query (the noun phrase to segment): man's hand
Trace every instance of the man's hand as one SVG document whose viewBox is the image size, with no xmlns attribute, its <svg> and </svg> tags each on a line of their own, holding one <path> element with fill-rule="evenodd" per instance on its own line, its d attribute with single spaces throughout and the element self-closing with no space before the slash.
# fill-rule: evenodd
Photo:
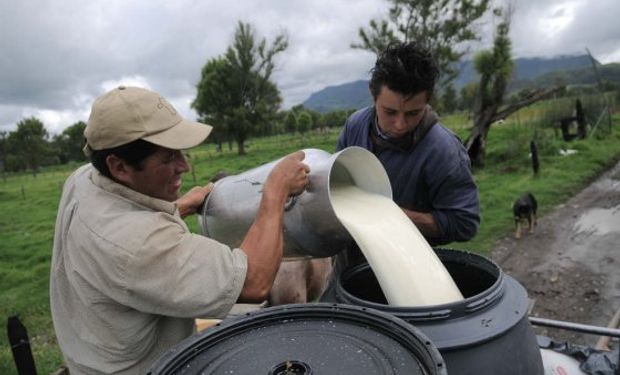
<svg viewBox="0 0 620 375">
<path fill-rule="evenodd" d="M 309 166 L 303 163 L 305 156 L 304 151 L 298 151 L 288 155 L 275 165 L 268 177 L 265 183 L 265 190 L 273 189 L 277 191 L 281 189 L 285 197 L 297 195 L 301 194 L 308 184 L 309 180 L 309 174 L 310 170 Z"/>
<path fill-rule="evenodd" d="M 194 214 L 198 211 L 204 202 L 208 194 L 213 190 L 214 184 L 209 182 L 206 186 L 198 186 L 194 187 L 181 197 L 175 201 L 175 203 L 179 211 L 181 217 L 183 218 L 189 215 Z"/>
</svg>

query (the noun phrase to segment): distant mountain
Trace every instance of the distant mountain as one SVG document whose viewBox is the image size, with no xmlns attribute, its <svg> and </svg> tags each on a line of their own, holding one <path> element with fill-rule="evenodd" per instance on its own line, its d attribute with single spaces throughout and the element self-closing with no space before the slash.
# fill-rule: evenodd
<svg viewBox="0 0 620 375">
<path fill-rule="evenodd" d="M 577 56 L 560 56 L 552 58 L 520 58 L 515 60 L 515 66 L 510 91 L 534 85 L 541 85 L 534 80 L 543 79 L 551 84 L 561 78 L 566 83 L 591 83 L 595 82 L 591 67 L 591 62 L 588 55 L 581 55 Z M 372 99 L 368 90 L 368 80 L 360 80 L 335 86 L 330 86 L 312 94 L 307 100 L 302 103 L 304 107 L 324 113 L 335 110 L 357 109 L 372 104 Z M 465 85 L 478 79 L 477 74 L 474 70 L 471 61 L 462 63 L 459 75 L 453 85 L 458 90 Z M 579 79 L 586 82 L 574 82 Z M 576 71 L 577 73 L 567 73 Z"/>
<path fill-rule="evenodd" d="M 519 58 L 515 60 L 515 66 L 513 72 L 513 81 L 531 80 L 539 76 L 549 72 L 570 70 L 580 68 L 591 67 L 591 61 L 589 55 L 575 55 L 571 56 L 559 56 L 551 58 Z M 473 67 L 473 62 L 470 60 L 461 64 L 460 73 L 453 83 L 454 87 L 458 90 L 465 85 L 478 79 L 478 76 Z"/>
<path fill-rule="evenodd" d="M 512 91 L 517 91 L 524 88 L 541 87 L 547 87 L 561 83 L 568 85 L 591 85 L 597 83 L 597 78 L 593 70 L 591 66 L 569 70 L 561 70 L 551 71 L 529 80 L 524 80 L 514 81 L 510 87 Z M 604 82 L 612 82 L 620 85 L 620 63 L 611 63 L 603 65 L 598 65 L 597 69 L 601 77 Z"/>
<path fill-rule="evenodd" d="M 370 105 L 372 101 L 368 88 L 368 80 L 360 80 L 336 86 L 329 86 L 311 95 L 307 100 L 302 103 L 304 107 L 323 113 L 341 109 L 345 110 L 361 108 Z"/>
</svg>

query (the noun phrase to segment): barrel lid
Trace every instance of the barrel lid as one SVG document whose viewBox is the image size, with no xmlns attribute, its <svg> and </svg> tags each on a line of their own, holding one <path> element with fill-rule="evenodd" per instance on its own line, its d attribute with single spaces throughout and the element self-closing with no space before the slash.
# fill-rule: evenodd
<svg viewBox="0 0 620 375">
<path fill-rule="evenodd" d="M 427 337 L 414 327 L 399 318 L 371 309 L 345 305 L 320 303 L 316 304 L 297 304 L 273 307 L 246 314 L 241 317 L 225 320 L 216 326 L 190 337 L 168 351 L 153 365 L 150 374 L 263 374 L 267 375 L 302 374 L 447 374 L 443 360 L 438 351 Z"/>
</svg>

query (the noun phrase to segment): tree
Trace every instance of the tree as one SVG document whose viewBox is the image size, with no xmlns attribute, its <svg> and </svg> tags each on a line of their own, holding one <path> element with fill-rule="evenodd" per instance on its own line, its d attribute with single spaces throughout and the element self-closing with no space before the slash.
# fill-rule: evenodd
<svg viewBox="0 0 620 375">
<path fill-rule="evenodd" d="M 70 161 L 85 161 L 86 159 L 83 149 L 85 143 L 83 134 L 86 127 L 86 125 L 83 121 L 79 121 L 65 129 L 61 134 L 55 136 L 53 140 L 53 146 L 58 157 L 61 163 L 66 163 Z"/>
<path fill-rule="evenodd" d="M 7 132 L 5 131 L 0 131 L 0 168 L 2 169 L 3 175 L 6 170 L 7 150 Z"/>
<path fill-rule="evenodd" d="M 445 89 L 442 96 L 441 101 L 441 108 L 443 112 L 450 113 L 454 112 L 457 108 L 457 96 L 456 91 L 452 85 L 448 85 Z"/>
<path fill-rule="evenodd" d="M 324 115 L 325 119 L 324 120 L 325 123 L 328 128 L 332 128 L 339 127 L 343 126 L 346 120 L 347 116 L 347 112 L 342 110 L 340 111 L 331 111 Z"/>
<path fill-rule="evenodd" d="M 458 74 L 457 63 L 466 52 L 466 49 L 458 48 L 468 42 L 479 39 L 476 29 L 476 23 L 487 10 L 489 6 L 489 0 L 388 0 L 391 4 L 388 15 L 388 20 L 371 20 L 368 29 L 361 28 L 358 33 L 362 43 L 350 45 L 354 48 L 369 50 L 378 54 L 385 49 L 390 42 L 397 40 L 405 42 L 416 41 L 430 49 L 438 63 L 442 76 L 440 84 L 443 87 L 451 82 Z"/>
<path fill-rule="evenodd" d="M 294 134 L 297 130 L 297 117 L 296 117 L 294 112 L 292 111 L 288 111 L 284 121 L 284 125 L 286 132 Z"/>
<path fill-rule="evenodd" d="M 478 90 L 478 84 L 472 82 L 462 87 L 460 91 L 459 109 L 463 110 L 467 110 L 469 113 L 473 113 L 474 109 L 475 102 Z"/>
<path fill-rule="evenodd" d="M 482 166 L 485 153 L 487 136 L 491 125 L 491 120 L 503 103 L 505 91 L 511 77 L 513 66 L 511 47 L 511 42 L 508 35 L 510 23 L 510 14 L 505 14 L 497 27 L 492 49 L 479 52 L 474 58 L 474 68 L 480 75 L 480 81 L 478 85 L 478 93 L 474 118 L 474 126 L 468 140 L 468 149 L 473 165 Z M 502 17 L 502 9 L 494 9 L 495 17 Z"/>
<path fill-rule="evenodd" d="M 488 135 L 492 124 L 501 119 L 505 118 L 519 109 L 545 97 L 560 88 L 535 90 L 530 96 L 516 103 L 503 107 L 505 93 L 512 73 L 513 65 L 510 39 L 508 35 L 510 26 L 511 10 L 509 6 L 505 11 L 499 8 L 494 10 L 494 15 L 502 20 L 497 27 L 492 49 L 479 52 L 474 59 L 474 67 L 480 75 L 473 119 L 474 125 L 465 144 L 473 166 L 483 166 Z"/>
<path fill-rule="evenodd" d="M 47 141 L 48 133 L 41 121 L 34 117 L 31 117 L 18 122 L 16 131 L 10 133 L 6 140 L 8 153 L 13 157 L 11 162 L 13 170 L 23 170 L 30 169 L 36 175 L 42 162 L 49 153 L 49 146 Z"/>
<path fill-rule="evenodd" d="M 200 82 L 197 86 L 197 95 L 191 106 L 196 109 L 199 116 L 199 121 L 213 125 L 213 130 L 210 139 L 217 144 L 218 151 L 221 151 L 223 142 L 227 140 L 229 131 L 229 124 L 227 120 L 230 115 L 227 109 L 234 104 L 233 92 L 229 88 L 235 84 L 231 78 L 232 71 L 226 62 L 224 58 L 220 57 L 208 61 L 202 69 Z"/>
<path fill-rule="evenodd" d="M 302 111 L 298 116 L 297 121 L 297 128 L 299 132 L 303 135 L 312 128 L 312 118 L 311 114 L 306 111 Z"/>
<path fill-rule="evenodd" d="M 321 115 L 319 112 L 312 110 L 307 110 L 311 117 L 311 126 L 312 130 L 320 131 L 319 130 L 324 126 L 321 122 Z"/>
<path fill-rule="evenodd" d="M 229 46 L 224 56 L 209 60 L 202 70 L 201 79 L 197 86 L 197 95 L 191 106 L 199 113 L 200 121 L 210 120 L 214 127 L 221 126 L 226 130 L 226 134 L 237 142 L 239 155 L 245 154 L 245 142 L 250 135 L 257 133 L 271 121 L 275 119 L 281 100 L 278 88 L 270 79 L 275 67 L 274 57 L 288 47 L 286 35 L 278 35 L 269 47 L 265 38 L 258 42 L 250 24 L 239 22 L 235 32 L 233 44 Z"/>
<path fill-rule="evenodd" d="M 306 110 L 304 109 L 306 108 L 302 105 L 304 104 L 297 104 L 290 109 L 293 113 L 298 114 L 302 111 Z"/>
</svg>

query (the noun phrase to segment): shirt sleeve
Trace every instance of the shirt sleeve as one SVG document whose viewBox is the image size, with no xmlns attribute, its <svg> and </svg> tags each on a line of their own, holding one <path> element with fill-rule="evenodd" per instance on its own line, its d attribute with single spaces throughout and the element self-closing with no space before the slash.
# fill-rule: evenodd
<svg viewBox="0 0 620 375">
<path fill-rule="evenodd" d="M 441 245 L 456 241 L 468 241 L 476 235 L 480 223 L 478 190 L 473 178 L 468 160 L 462 156 L 454 159 L 453 163 L 446 162 L 443 166 L 449 166 L 434 171 L 434 178 L 429 178 L 432 195 L 432 203 L 433 209 L 431 213 L 439 227 L 441 236 L 428 239 L 431 245 Z"/>
<path fill-rule="evenodd" d="M 173 221 L 153 231 L 147 238 L 142 247 L 127 264 L 127 282 L 124 303 L 139 310 L 163 315 L 179 317 L 195 317 L 206 316 L 216 318 L 222 318 L 226 316 L 240 295 L 244 283 L 247 270 L 247 258 L 241 249 L 231 249 L 227 246 L 209 238 L 187 232 Z"/>
</svg>

